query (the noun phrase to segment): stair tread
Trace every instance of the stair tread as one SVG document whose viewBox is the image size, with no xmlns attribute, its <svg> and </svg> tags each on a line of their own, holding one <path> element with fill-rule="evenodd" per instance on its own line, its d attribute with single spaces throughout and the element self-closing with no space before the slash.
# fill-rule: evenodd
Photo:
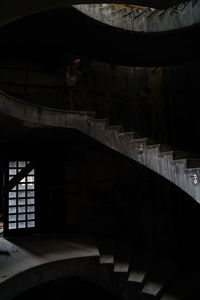
<svg viewBox="0 0 200 300">
<path fill-rule="evenodd" d="M 105 254 L 107 253 L 103 254 L 100 254 L 100 256 L 99 260 L 100 264 L 114 264 L 114 255 L 112 253 L 108 254 L 110 253 Z"/>
<path fill-rule="evenodd" d="M 114 260 L 114 272 L 117 272 L 128 273 L 130 260 L 130 256 L 131 250 L 130 245 L 127 244 L 123 241 L 119 241 L 115 243 Z"/>
<path fill-rule="evenodd" d="M 165 283 L 173 277 L 178 265 L 177 262 L 169 260 L 159 260 L 154 264 L 152 269 L 148 275 L 148 277 L 145 281 L 144 288 L 143 286 L 142 292 L 155 296 L 156 297 L 163 287 Z"/>
<path fill-rule="evenodd" d="M 147 273 L 153 260 L 153 254 L 147 253 L 139 254 L 135 255 L 133 259 L 131 267 L 129 272 L 128 281 L 133 282 L 142 283 Z"/>
<path fill-rule="evenodd" d="M 100 259 L 99 260 L 101 264 L 113 264 L 114 262 L 114 254 L 113 247 L 114 249 L 113 242 L 109 237 L 105 237 L 101 236 L 103 237 L 98 237 L 97 244 L 99 251 L 100 255 Z"/>
<path fill-rule="evenodd" d="M 133 131 L 126 131 L 124 132 L 120 132 L 118 135 L 120 136 L 129 135 L 133 135 L 136 133 Z"/>
</svg>

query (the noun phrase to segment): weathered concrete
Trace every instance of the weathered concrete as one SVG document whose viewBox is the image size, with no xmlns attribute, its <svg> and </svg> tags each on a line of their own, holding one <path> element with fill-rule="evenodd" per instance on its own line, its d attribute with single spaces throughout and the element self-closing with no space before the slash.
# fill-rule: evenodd
<svg viewBox="0 0 200 300">
<path fill-rule="evenodd" d="M 165 10 L 158 10 L 160 9 L 153 10 L 148 8 L 142 9 L 137 8 L 132 10 L 127 13 L 126 11 L 121 9 L 117 12 L 109 5 L 104 5 L 102 8 L 99 4 L 81 5 L 75 5 L 74 7 L 83 13 L 99 21 L 109 25 L 131 31 L 152 32 L 168 31 L 188 27 L 194 25 L 199 24 L 200 20 L 200 0 L 195 1 L 193 0 L 184 4 L 180 4 L 169 8 Z"/>
<path fill-rule="evenodd" d="M 101 119 L 95 119 L 95 113 L 93 112 L 57 110 L 29 104 L 9 96 L 1 92 L 0 97 L 0 112 L 25 122 L 26 126 L 46 126 L 75 128 L 85 134 L 91 137 L 114 150 L 134 160 L 159 174 L 175 184 L 187 193 L 198 202 L 200 203 L 200 160 L 196 159 L 186 159 L 189 155 L 186 153 L 169 151 L 169 147 L 158 144 L 150 145 L 150 140 L 147 138 L 137 138 L 133 132 L 131 133 L 122 132 L 123 128 L 120 126 L 109 126 L 107 120 Z"/>
<path fill-rule="evenodd" d="M 103 3 L 99 0 L 32 0 L 28 1 L 24 0 L 18 0 L 18 2 L 11 0 L 7 0 L 5 1 L 1 1 L 0 6 L 1 15 L 0 18 L 0 26 L 7 24 L 25 16 L 44 11 L 51 9 L 62 7 L 67 7 L 70 5 L 81 4 L 88 3 L 86 4 L 95 3 Z M 104 0 L 104 3 L 121 3 L 125 2 L 127 4 L 133 4 L 145 6 L 165 8 L 179 2 L 178 0 L 158 1 L 156 4 L 156 1 L 152 0 Z"/>
</svg>

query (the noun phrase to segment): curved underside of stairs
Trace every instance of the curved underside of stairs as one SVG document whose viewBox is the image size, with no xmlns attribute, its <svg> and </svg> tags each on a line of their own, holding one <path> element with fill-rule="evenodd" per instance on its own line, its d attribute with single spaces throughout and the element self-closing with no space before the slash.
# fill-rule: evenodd
<svg viewBox="0 0 200 300">
<path fill-rule="evenodd" d="M 28 1 L 24 0 L 18 0 L 17 2 L 12 0 L 8 0 L 6 1 L 1 1 L 0 6 L 1 15 L 0 22 L 0 26 L 2 26 L 20 18 L 36 13 L 52 9 L 64 7 L 68 7 L 69 5 L 82 4 L 87 3 L 85 4 L 103 3 L 99 0 L 82 0 L 84 1 L 76 0 L 32 0 Z M 132 4 L 151 7 L 160 8 L 160 9 L 170 7 L 170 6 L 185 1 L 171 0 L 165 1 L 143 0 L 104 0 L 104 3 L 121 3 Z"/>
<path fill-rule="evenodd" d="M 154 143 L 153 145 L 149 138 L 138 138 L 138 134 L 134 132 L 124 132 L 122 126 L 110 126 L 108 119 L 95 119 L 95 112 L 79 111 L 69 111 L 52 109 L 30 104 L 9 96 L 2 92 L 0 94 L 0 113 L 15 118 L 24 122 L 25 126 L 33 127 L 57 127 L 74 128 L 114 150 L 132 159 L 157 173 L 173 183 L 183 190 L 198 202 L 200 203 L 200 159 L 192 159 L 188 153 L 173 151 L 169 146 Z"/>
<path fill-rule="evenodd" d="M 126 30 L 144 32 L 157 32 L 174 30 L 196 25 L 200 23 L 200 0 L 192 0 L 185 3 L 178 4 L 163 10 L 159 9 L 154 9 L 147 7 L 143 8 L 136 7 L 131 10 L 127 11 L 125 7 L 117 10 L 111 5 L 105 4 L 104 6 L 97 4 L 86 4 L 73 6 L 80 11 L 88 16 L 106 24 L 109 25 Z"/>
</svg>

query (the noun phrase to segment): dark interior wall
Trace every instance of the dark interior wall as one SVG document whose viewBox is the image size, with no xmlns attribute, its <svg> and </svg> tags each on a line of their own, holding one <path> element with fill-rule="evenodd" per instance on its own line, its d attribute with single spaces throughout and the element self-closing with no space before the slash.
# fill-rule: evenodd
<svg viewBox="0 0 200 300">
<path fill-rule="evenodd" d="M 187 64 L 176 66 L 166 67 L 162 69 L 162 93 L 164 93 L 167 110 L 166 109 L 167 117 L 167 122 L 169 141 L 171 144 L 186 148 L 195 152 L 200 152 L 199 137 L 199 105 L 200 85 L 199 74 L 200 66 L 200 62 L 196 62 L 194 63 Z"/>
<path fill-rule="evenodd" d="M 62 108 L 64 103 L 64 77 L 65 69 L 64 67 L 56 68 L 54 66 L 46 64 L 43 62 L 16 60 L 0 60 L 0 89 L 5 92 L 20 99 L 26 100 L 31 103 L 58 108 Z"/>
<path fill-rule="evenodd" d="M 38 188 L 39 202 L 42 207 L 40 210 L 41 218 L 40 216 L 42 230 L 53 233 L 54 231 L 65 232 L 91 232 L 103 234 L 113 234 L 117 231 L 125 231 L 125 224 L 122 224 L 126 219 L 124 215 L 126 212 L 126 202 L 123 202 L 127 196 L 125 189 L 121 190 L 123 186 L 128 184 L 127 179 L 127 172 L 131 172 L 128 162 L 124 163 L 122 158 L 117 157 L 108 150 L 102 149 L 98 150 L 92 147 L 76 146 L 67 146 L 59 145 L 65 152 L 60 151 L 59 158 L 56 152 L 56 158 L 52 159 L 42 157 L 38 165 Z M 117 216 L 119 209 L 122 214 L 119 219 Z M 119 226 L 120 220 L 123 220 L 119 228 Z"/>
<path fill-rule="evenodd" d="M 199 139 L 199 115 L 198 111 L 199 107 L 199 97 L 200 91 L 199 78 L 200 62 L 190 63 L 181 65 L 151 68 L 139 68 L 116 66 L 95 62 L 83 64 L 81 84 L 78 91 L 77 102 L 77 106 L 97 111 L 97 115 L 103 117 L 108 117 L 111 123 L 124 125 L 126 129 L 133 129 L 145 136 L 152 137 L 155 141 L 168 144 L 183 149 L 196 152 L 200 152 Z"/>
<path fill-rule="evenodd" d="M 134 129 L 143 135 L 151 137 L 157 142 L 164 143 L 191 151 L 196 152 L 200 152 L 200 147 L 198 142 L 199 138 L 198 110 L 199 104 L 199 74 L 200 64 L 199 62 L 182 65 L 152 68 L 141 68 L 109 65 L 109 64 L 82 59 L 81 64 L 81 79 L 77 90 L 76 101 L 76 109 L 87 110 L 95 110 L 97 113 L 97 117 L 109 118 L 111 124 L 122 124 L 126 130 Z M 58 108 L 64 108 L 65 86 L 65 72 L 66 66 L 58 66 L 43 63 L 15 61 L 0 61 L 0 89 L 12 95 L 32 103 Z"/>
<path fill-rule="evenodd" d="M 105 290 L 96 285 L 95 285 L 90 282 L 78 277 L 68 277 L 49 282 L 41 285 L 25 292 L 14 298 L 13 300 L 21 300 L 28 299 L 32 300 L 38 297 L 41 298 L 47 298 L 50 300 L 63 300 L 67 299 L 72 300 L 77 300 L 84 297 L 90 300 L 94 299 L 101 300 L 103 299 L 108 300 L 118 300 L 123 298 L 118 295 L 116 298 L 112 293 Z"/>
<path fill-rule="evenodd" d="M 98 144 L 78 144 L 70 143 L 66 135 L 67 144 L 59 143 L 42 146 L 42 153 L 38 147 L 36 171 L 37 176 L 36 187 L 39 218 L 39 232 L 50 234 L 61 233 L 93 233 L 97 235 L 107 235 L 114 239 L 128 242 L 134 249 L 155 251 L 161 255 L 183 257 L 198 254 L 197 240 L 200 232 L 199 218 L 200 210 L 199 204 L 179 189 L 158 175 L 109 149 Z"/>
</svg>

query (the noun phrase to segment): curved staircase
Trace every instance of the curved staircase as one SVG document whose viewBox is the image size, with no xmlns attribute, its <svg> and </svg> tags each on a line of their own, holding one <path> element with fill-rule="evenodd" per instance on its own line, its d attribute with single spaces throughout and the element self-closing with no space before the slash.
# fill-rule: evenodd
<svg viewBox="0 0 200 300">
<path fill-rule="evenodd" d="M 69 111 L 53 109 L 30 104 L 9 96 L 2 92 L 0 94 L 0 113 L 20 120 L 26 127 L 57 127 L 74 128 L 114 150 L 130 158 L 157 173 L 173 183 L 183 190 L 198 202 L 200 203 L 200 160 L 194 157 L 190 154 L 186 152 L 177 151 L 166 145 L 161 144 L 157 144 L 150 139 L 141 137 L 135 131 L 127 132 L 123 132 L 123 126 L 110 126 L 108 119 L 95 119 L 95 112 L 79 111 Z"/>
<path fill-rule="evenodd" d="M 73 7 L 92 18 L 109 25 L 126 30 L 144 32 L 158 32 L 165 31 L 174 30 L 187 27 L 194 25 L 199 24 L 200 20 L 200 0 L 193 0 L 174 5 L 166 9 L 157 9 L 149 7 L 135 6 L 131 7 L 125 5 L 120 7 L 116 5 L 106 4 L 86 4 L 74 5 Z"/>
</svg>

